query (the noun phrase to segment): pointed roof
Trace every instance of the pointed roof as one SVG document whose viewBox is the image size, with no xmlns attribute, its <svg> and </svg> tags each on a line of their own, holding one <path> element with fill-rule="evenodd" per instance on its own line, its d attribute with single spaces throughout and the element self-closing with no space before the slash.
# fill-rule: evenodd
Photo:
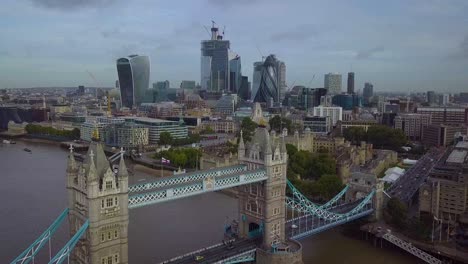
<svg viewBox="0 0 468 264">
<path fill-rule="evenodd" d="M 128 177 L 128 172 L 125 164 L 124 155 L 124 151 L 122 147 L 121 149 L 121 155 L 119 163 L 119 166 L 118 175 L 117 175 L 119 179 L 121 178 Z"/>
<path fill-rule="evenodd" d="M 270 136 L 268 132 L 266 134 L 266 138 L 264 147 L 265 155 L 268 155 L 273 153 L 272 151 L 272 147 L 270 139 Z M 265 129 L 267 132 L 266 128 Z"/>
<path fill-rule="evenodd" d="M 74 154 L 73 149 L 74 149 L 72 144 L 70 144 L 70 153 L 68 157 L 67 168 L 67 170 L 73 170 L 77 168 L 76 159 L 75 161 Z"/>
<path fill-rule="evenodd" d="M 281 138 L 281 151 L 282 153 L 286 153 L 287 152 L 286 143 L 285 145 L 284 134 Z"/>
<path fill-rule="evenodd" d="M 87 177 L 87 181 L 90 182 L 98 181 L 98 176 L 96 168 L 94 161 L 94 152 L 95 151 L 91 150 L 89 155 L 90 159 L 89 167 Z"/>
<path fill-rule="evenodd" d="M 260 127 L 256 129 L 255 133 L 252 138 L 251 143 L 247 145 L 249 146 L 247 147 L 250 151 L 256 145 L 258 145 L 260 151 L 262 151 L 265 155 L 272 154 L 273 152 L 271 141 L 267 128 L 263 127 Z"/>
<path fill-rule="evenodd" d="M 98 177 L 102 177 L 107 170 L 110 169 L 110 165 L 108 160 L 105 154 L 101 143 L 93 141 L 90 145 L 88 149 L 88 152 L 84 161 L 85 167 L 88 168 L 90 163 L 91 157 L 91 152 L 93 152 L 92 158 L 95 165 L 95 167 Z"/>
<path fill-rule="evenodd" d="M 243 132 L 241 129 L 240 133 L 240 137 L 239 142 L 238 149 L 243 150 L 245 150 L 245 146 L 243 138 Z"/>
</svg>

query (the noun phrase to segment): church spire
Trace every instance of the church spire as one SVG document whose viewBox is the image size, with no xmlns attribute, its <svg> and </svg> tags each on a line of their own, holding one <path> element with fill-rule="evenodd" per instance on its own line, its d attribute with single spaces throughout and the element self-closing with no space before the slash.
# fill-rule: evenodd
<svg viewBox="0 0 468 264">
<path fill-rule="evenodd" d="M 240 150 L 245 150 L 245 146 L 243 138 L 243 132 L 241 129 L 240 134 L 240 136 L 238 148 Z"/>
</svg>

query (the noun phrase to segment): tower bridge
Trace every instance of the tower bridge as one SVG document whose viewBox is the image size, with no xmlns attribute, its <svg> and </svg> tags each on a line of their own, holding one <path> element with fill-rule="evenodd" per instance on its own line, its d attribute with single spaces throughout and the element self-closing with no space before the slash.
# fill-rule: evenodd
<svg viewBox="0 0 468 264">
<path fill-rule="evenodd" d="M 45 245 L 59 225 L 68 217 L 71 240 L 60 251 L 54 254 L 49 249 L 50 263 L 59 263 L 63 262 L 101 264 L 128 263 L 128 235 L 129 209 L 149 207 L 154 204 L 235 187 L 238 191 L 239 217 L 235 224 L 226 228 L 230 238 L 223 243 L 176 257 L 163 263 L 193 263 L 196 256 L 201 256 L 204 263 L 240 263 L 244 262 L 269 263 L 302 263 L 302 246 L 297 240 L 372 214 L 378 218 L 381 211 L 383 185 L 379 183 L 351 181 L 348 186 L 330 201 L 322 205 L 318 205 L 310 201 L 295 188 L 287 179 L 286 174 L 288 158 L 284 138 L 278 139 L 271 138 L 266 128 L 258 128 L 255 133 L 250 144 L 246 147 L 241 133 L 238 149 L 239 165 L 200 171 L 169 177 L 128 186 L 128 174 L 122 151 L 117 169 L 110 163 L 117 161 L 115 154 L 110 160 L 105 156 L 102 145 L 98 142 L 92 142 L 82 163 L 76 161 L 71 147 L 66 171 L 67 177 L 68 207 L 46 231 L 11 263 L 28 263 L 33 261 L 39 250 Z M 347 195 L 358 192 L 365 192 L 363 196 Z M 287 219 L 288 210 L 294 214 L 291 218 Z M 286 196 L 287 188 L 292 195 Z"/>
</svg>

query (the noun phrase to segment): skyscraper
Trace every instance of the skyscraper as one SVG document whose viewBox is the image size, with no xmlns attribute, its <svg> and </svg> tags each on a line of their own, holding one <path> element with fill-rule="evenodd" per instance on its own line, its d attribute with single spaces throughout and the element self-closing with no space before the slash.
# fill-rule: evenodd
<svg viewBox="0 0 468 264">
<path fill-rule="evenodd" d="M 364 102 L 367 103 L 369 103 L 369 99 L 373 96 L 373 85 L 371 83 L 367 82 L 366 82 L 364 86 L 363 93 Z"/>
<path fill-rule="evenodd" d="M 235 94 L 236 92 L 237 94 L 240 89 L 242 80 L 241 63 L 241 57 L 237 54 L 233 52 L 230 52 L 229 61 L 229 67 L 230 79 L 229 77 L 230 83 L 230 92 Z"/>
<path fill-rule="evenodd" d="M 427 94 L 427 102 L 430 104 L 435 104 L 436 102 L 436 95 L 434 91 L 428 91 Z"/>
<path fill-rule="evenodd" d="M 223 40 L 223 35 L 218 34 L 218 28 L 213 24 L 211 31 L 211 40 L 203 40 L 201 43 L 201 83 L 202 90 L 215 91 L 228 91 L 230 83 L 229 82 L 230 77 L 229 64 L 229 56 L 230 42 L 227 40 Z"/>
<path fill-rule="evenodd" d="M 134 108 L 140 105 L 146 92 L 149 87 L 150 65 L 149 56 L 130 55 L 130 56 L 123 58 L 117 59 L 117 70 L 119 78 L 120 89 L 122 105 L 123 107 Z"/>
<path fill-rule="evenodd" d="M 276 56 L 272 54 L 267 57 L 264 62 L 260 63 L 258 62 L 254 63 L 254 86 L 252 89 L 252 98 L 254 102 L 265 103 L 269 103 L 272 101 L 277 105 L 281 103 L 280 93 L 281 95 L 280 87 L 278 81 L 279 67 L 281 63 L 276 57 Z"/>
<path fill-rule="evenodd" d="M 286 66 L 284 62 L 279 60 L 278 61 L 277 65 L 278 75 L 278 83 L 280 94 L 280 102 L 282 102 L 284 100 L 287 87 L 286 82 Z"/>
<path fill-rule="evenodd" d="M 342 79 L 342 78 L 341 74 L 335 73 L 327 73 L 329 74 L 325 74 L 324 83 L 324 88 L 327 89 L 327 94 L 337 94 L 341 93 Z"/>
<path fill-rule="evenodd" d="M 350 72 L 348 73 L 347 86 L 347 93 L 350 94 L 354 94 L 354 72 Z"/>
</svg>

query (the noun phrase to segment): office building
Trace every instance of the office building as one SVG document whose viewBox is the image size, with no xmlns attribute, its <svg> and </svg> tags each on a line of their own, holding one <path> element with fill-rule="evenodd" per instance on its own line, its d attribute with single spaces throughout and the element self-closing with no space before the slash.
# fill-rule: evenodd
<svg viewBox="0 0 468 264">
<path fill-rule="evenodd" d="M 364 101 L 365 99 L 366 103 L 369 103 L 369 99 L 373 96 L 373 85 L 371 83 L 367 82 L 366 82 L 364 86 L 363 93 Z"/>
<path fill-rule="evenodd" d="M 194 81 L 183 80 L 180 85 L 180 89 L 186 89 L 191 90 L 195 89 L 196 86 L 196 82 Z"/>
<path fill-rule="evenodd" d="M 277 61 L 278 81 L 277 81 L 279 88 L 280 98 L 280 102 L 282 102 L 284 100 L 287 89 L 286 78 L 286 66 L 284 62 L 279 60 Z"/>
<path fill-rule="evenodd" d="M 334 126 L 338 123 L 337 122 L 342 120 L 342 111 L 343 111 L 342 107 L 329 107 L 319 106 L 313 108 L 313 115 L 322 117 L 326 116 L 330 118 L 330 121 L 333 127 Z"/>
<path fill-rule="evenodd" d="M 235 110 L 235 108 L 237 104 L 237 95 L 233 94 L 229 94 L 231 95 L 223 95 L 216 103 L 215 108 L 214 110 L 216 114 L 224 117 L 228 116 L 232 116 Z"/>
<path fill-rule="evenodd" d="M 377 125 L 377 121 L 372 119 L 368 119 L 370 120 L 343 120 L 339 122 L 338 123 L 337 127 L 339 127 L 340 132 L 343 133 L 343 131 L 349 128 L 354 127 L 362 128 L 363 130 L 367 132 L 367 131 L 369 128 L 369 127 Z"/>
<path fill-rule="evenodd" d="M 203 90 L 222 92 L 229 91 L 230 82 L 229 81 L 230 76 L 229 65 L 229 56 L 230 42 L 227 40 L 223 40 L 223 35 L 219 34 L 218 29 L 213 22 L 211 29 L 211 40 L 203 40 L 201 43 L 201 79 L 200 83 L 202 91 Z"/>
<path fill-rule="evenodd" d="M 443 146 L 444 147 L 452 144 L 455 140 L 455 136 L 458 132 L 463 134 L 467 132 L 467 127 L 462 125 L 449 125 L 439 124 L 437 125 L 429 125 L 423 127 L 422 136 L 422 142 L 425 146 L 430 147 L 439 147 Z"/>
<path fill-rule="evenodd" d="M 468 108 L 462 107 L 418 107 L 416 112 L 422 114 L 431 114 L 431 124 L 450 124 L 459 125 L 461 124 L 468 125 Z"/>
<path fill-rule="evenodd" d="M 354 78 L 355 75 L 354 72 L 350 72 L 348 73 L 347 86 L 347 93 L 349 94 L 353 94 L 355 93 L 354 86 L 355 81 Z"/>
<path fill-rule="evenodd" d="M 132 122 L 125 122 L 118 124 L 110 124 L 106 126 L 104 134 L 102 136 L 107 146 L 122 147 L 127 150 L 130 149 L 134 149 L 139 147 L 144 146 L 149 144 L 149 139 L 148 137 L 149 133 L 149 129 L 145 126 L 136 124 Z"/>
<path fill-rule="evenodd" d="M 303 120 L 303 125 L 304 129 L 309 129 L 311 133 L 320 134 L 326 134 L 330 132 L 332 127 L 331 118 L 327 116 L 305 116 Z"/>
<path fill-rule="evenodd" d="M 442 106 L 447 106 L 450 102 L 450 95 L 448 94 L 439 94 L 438 99 L 438 104 Z"/>
<path fill-rule="evenodd" d="M 170 89 L 170 83 L 167 79 L 166 81 L 159 81 L 155 83 L 153 83 L 153 89 L 161 90 L 165 90 Z"/>
<path fill-rule="evenodd" d="M 128 122 L 132 122 L 139 125 L 143 125 L 149 129 L 148 132 L 149 144 L 157 144 L 159 140 L 160 133 L 165 132 L 169 132 L 174 139 L 186 138 L 188 135 L 188 129 L 186 125 L 182 123 L 182 124 L 178 121 L 172 121 L 152 118 L 142 117 L 129 117 L 124 119 Z"/>
<path fill-rule="evenodd" d="M 406 113 L 407 114 L 402 114 L 395 117 L 394 122 L 394 126 L 396 129 L 400 129 L 404 132 L 408 139 L 413 140 L 420 140 L 422 135 L 423 127 L 427 126 L 431 124 L 431 116 L 426 114 Z"/>
<path fill-rule="evenodd" d="M 436 93 L 433 91 L 428 91 L 426 94 L 427 98 L 426 98 L 427 100 L 427 104 L 428 102 L 431 106 L 432 105 L 436 104 Z"/>
<path fill-rule="evenodd" d="M 138 107 L 143 101 L 146 91 L 149 87 L 150 67 L 150 62 L 148 56 L 131 55 L 124 58 L 117 59 L 117 73 L 118 71 L 120 89 L 121 99 L 122 106 L 132 109 Z"/>
<path fill-rule="evenodd" d="M 342 107 L 345 110 L 352 110 L 356 107 L 361 107 L 362 105 L 362 101 L 361 97 L 355 94 L 339 94 L 332 97 L 332 104 L 338 106 Z"/>
<path fill-rule="evenodd" d="M 241 99 L 246 100 L 250 100 L 251 94 L 251 85 L 249 81 L 247 76 L 242 76 L 241 81 L 240 89 L 238 90 L 237 94 Z"/>
<path fill-rule="evenodd" d="M 105 130 L 107 126 L 107 124 L 101 122 L 97 122 L 87 121 L 80 125 L 80 139 L 86 141 L 90 142 L 91 141 L 96 130 L 98 131 L 100 141 L 105 141 L 105 138 L 101 136 L 105 135 L 106 131 Z"/>
<path fill-rule="evenodd" d="M 467 213 L 468 195 L 468 172 L 466 169 L 468 166 L 468 142 L 464 141 L 458 143 L 453 147 L 447 148 L 445 153 L 429 172 L 429 176 L 426 182 L 419 190 L 419 208 L 420 214 L 428 214 L 442 220 L 445 225 L 450 224 L 451 230 L 460 217 Z"/>
<path fill-rule="evenodd" d="M 275 55 L 269 55 L 264 62 L 260 63 L 254 63 L 254 86 L 252 89 L 252 100 L 255 102 L 271 104 L 272 101 L 275 105 L 280 105 L 281 101 L 280 96 L 281 93 L 280 88 L 278 81 L 279 81 L 278 75 L 279 71 L 278 67 L 281 63 L 277 59 Z"/>
<path fill-rule="evenodd" d="M 326 89 L 322 88 L 307 88 L 303 87 L 299 90 L 298 99 L 298 103 L 296 107 L 306 110 L 311 109 L 314 107 L 319 106 L 321 102 L 321 98 L 326 95 L 327 91 Z"/>
<path fill-rule="evenodd" d="M 327 94 L 339 94 L 341 93 L 342 79 L 342 75 L 337 73 L 327 73 L 329 74 L 325 74 L 324 83 L 324 88 L 327 89 Z"/>
<path fill-rule="evenodd" d="M 230 73 L 229 82 L 230 80 L 229 91 L 231 93 L 238 93 L 241 87 L 242 82 L 241 61 L 241 57 L 237 54 L 233 52 L 229 51 L 229 75 Z"/>
</svg>

